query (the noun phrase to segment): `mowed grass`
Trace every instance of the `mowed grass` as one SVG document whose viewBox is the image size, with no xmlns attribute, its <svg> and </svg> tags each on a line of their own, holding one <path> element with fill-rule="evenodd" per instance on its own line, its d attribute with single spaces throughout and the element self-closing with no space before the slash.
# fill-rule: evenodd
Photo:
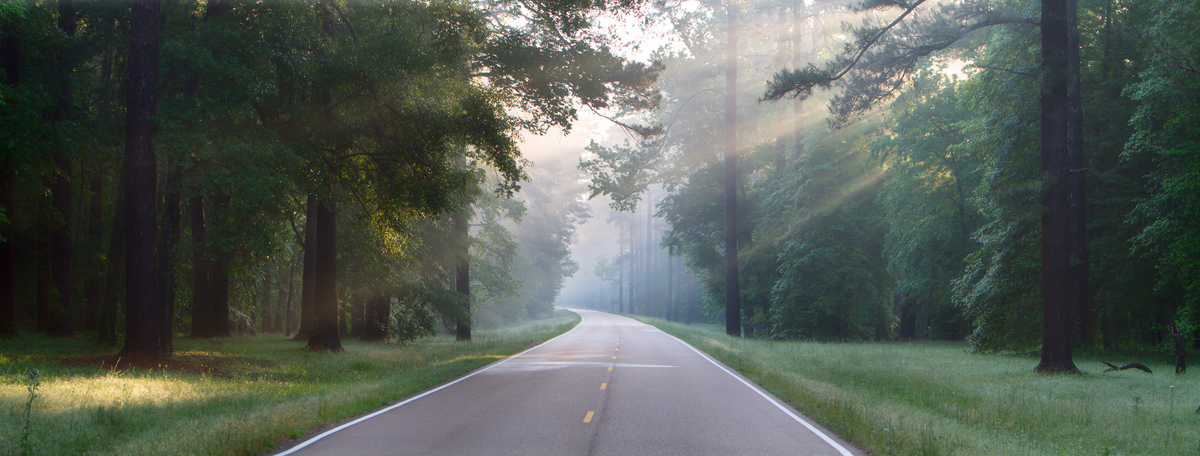
<svg viewBox="0 0 1200 456">
<path fill-rule="evenodd" d="M 1159 455 L 1197 455 L 1200 451 L 1200 365 L 1193 374 L 1176 376 L 1172 359 L 1153 353 L 1080 354 L 1074 360 L 1085 375 L 1042 375 L 1032 372 L 1039 359 L 1030 356 L 969 354 L 964 343 L 921 342 L 915 343 L 830 343 L 769 341 L 732 338 L 710 328 L 694 328 L 661 320 L 636 317 L 674 335 L 721 360 L 809 416 L 872 454 L 1067 455 L 1138 454 Z M 1141 361 L 1153 370 L 1152 374 L 1131 370 L 1103 373 L 1102 359 L 1114 363 Z"/>
<path fill-rule="evenodd" d="M 565 332 L 579 321 L 576 314 L 559 311 L 554 317 L 497 330 L 474 331 L 472 342 L 456 343 L 451 336 L 439 336 L 404 346 L 366 343 L 343 338 L 344 353 L 312 353 L 301 343 L 276 335 L 206 340 L 177 339 L 177 358 L 220 366 L 221 376 L 207 376 L 152 369 L 113 370 L 59 363 L 60 358 L 105 353 L 86 341 L 77 339 L 52 339 L 30 334 L 0 342 L 0 455 L 20 455 L 27 393 L 25 379 L 30 369 L 39 369 L 42 383 L 33 407 L 31 440 L 36 454 L 154 455 L 158 454 L 251 455 L 272 451 L 281 444 L 322 427 L 402 399 Z"/>
</svg>

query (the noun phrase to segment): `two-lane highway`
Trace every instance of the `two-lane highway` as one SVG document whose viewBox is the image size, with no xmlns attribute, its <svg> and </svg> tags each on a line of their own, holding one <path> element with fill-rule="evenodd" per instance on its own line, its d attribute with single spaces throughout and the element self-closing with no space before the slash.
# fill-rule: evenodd
<svg viewBox="0 0 1200 456">
<path fill-rule="evenodd" d="M 584 320 L 571 331 L 524 353 L 489 366 L 452 383 L 311 438 L 303 439 L 277 455 L 812 455 L 863 454 L 740 377 L 676 338 L 632 319 L 596 311 L 576 310 Z"/>
</svg>

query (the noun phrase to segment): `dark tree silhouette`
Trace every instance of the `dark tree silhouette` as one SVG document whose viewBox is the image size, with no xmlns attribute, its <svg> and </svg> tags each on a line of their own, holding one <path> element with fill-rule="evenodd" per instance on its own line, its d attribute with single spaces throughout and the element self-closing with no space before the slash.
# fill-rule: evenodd
<svg viewBox="0 0 1200 456">
<path fill-rule="evenodd" d="M 159 336 L 161 310 L 157 285 L 159 277 L 156 246 L 156 171 L 153 145 L 154 129 L 153 119 L 156 109 L 156 92 L 158 76 L 159 18 L 160 0 L 137 0 L 133 2 L 129 30 L 130 44 L 128 62 L 126 136 L 124 172 L 125 190 L 126 300 L 126 337 L 122 355 L 142 354 L 155 355 L 162 353 Z"/>
<path fill-rule="evenodd" d="M 728 15 L 726 61 L 725 118 L 724 185 L 724 225 L 726 333 L 733 336 L 741 336 L 741 323 L 740 292 L 738 275 L 737 242 L 737 146 L 736 138 L 737 122 L 737 9 L 731 2 L 726 5 Z"/>
<path fill-rule="evenodd" d="M 315 317 L 312 331 L 308 344 L 309 350 L 342 350 L 338 328 L 338 317 L 336 269 L 336 220 L 335 213 L 328 203 L 319 200 L 317 207 L 317 229 L 315 269 L 314 300 L 313 312 Z"/>
</svg>

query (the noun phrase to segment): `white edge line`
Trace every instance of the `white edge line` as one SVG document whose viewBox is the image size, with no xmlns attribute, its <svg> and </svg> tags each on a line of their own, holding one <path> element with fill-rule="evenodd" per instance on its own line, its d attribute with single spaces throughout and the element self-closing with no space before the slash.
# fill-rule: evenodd
<svg viewBox="0 0 1200 456">
<path fill-rule="evenodd" d="M 486 366 L 458 379 L 400 402 L 384 408 L 322 433 L 283 452 L 275 454 L 275 456 L 286 456 L 302 449 L 328 436 L 354 425 L 397 408 L 434 393 L 479 374 L 513 359 L 569 334 L 584 323 L 584 316 L 578 312 L 573 312 L 580 316 L 580 322 L 568 331 L 535 346 Z"/>
<path fill-rule="evenodd" d="M 760 396 L 768 401 L 780 410 L 815 434 L 842 454 L 846 456 L 854 456 L 851 452 L 834 440 L 811 424 L 797 415 L 761 390 L 726 368 L 706 354 L 684 341 L 660 329 L 655 328 L 660 332 L 674 339 L 698 354 L 703 358 L 724 372 L 737 380 Z"/>
</svg>

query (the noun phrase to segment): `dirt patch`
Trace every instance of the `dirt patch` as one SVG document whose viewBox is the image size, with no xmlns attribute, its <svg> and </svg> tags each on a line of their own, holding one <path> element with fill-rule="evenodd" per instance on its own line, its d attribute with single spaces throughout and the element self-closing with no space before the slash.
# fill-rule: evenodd
<svg viewBox="0 0 1200 456">
<path fill-rule="evenodd" d="M 61 358 L 56 361 L 64 365 L 98 367 L 102 369 L 117 370 L 131 369 L 164 370 L 176 372 L 225 378 L 232 378 L 226 370 L 227 360 L 215 356 L 201 355 L 168 356 L 164 355 L 153 356 L 149 355 L 141 355 L 123 356 L 115 353 L 114 355 L 96 355 Z"/>
</svg>

